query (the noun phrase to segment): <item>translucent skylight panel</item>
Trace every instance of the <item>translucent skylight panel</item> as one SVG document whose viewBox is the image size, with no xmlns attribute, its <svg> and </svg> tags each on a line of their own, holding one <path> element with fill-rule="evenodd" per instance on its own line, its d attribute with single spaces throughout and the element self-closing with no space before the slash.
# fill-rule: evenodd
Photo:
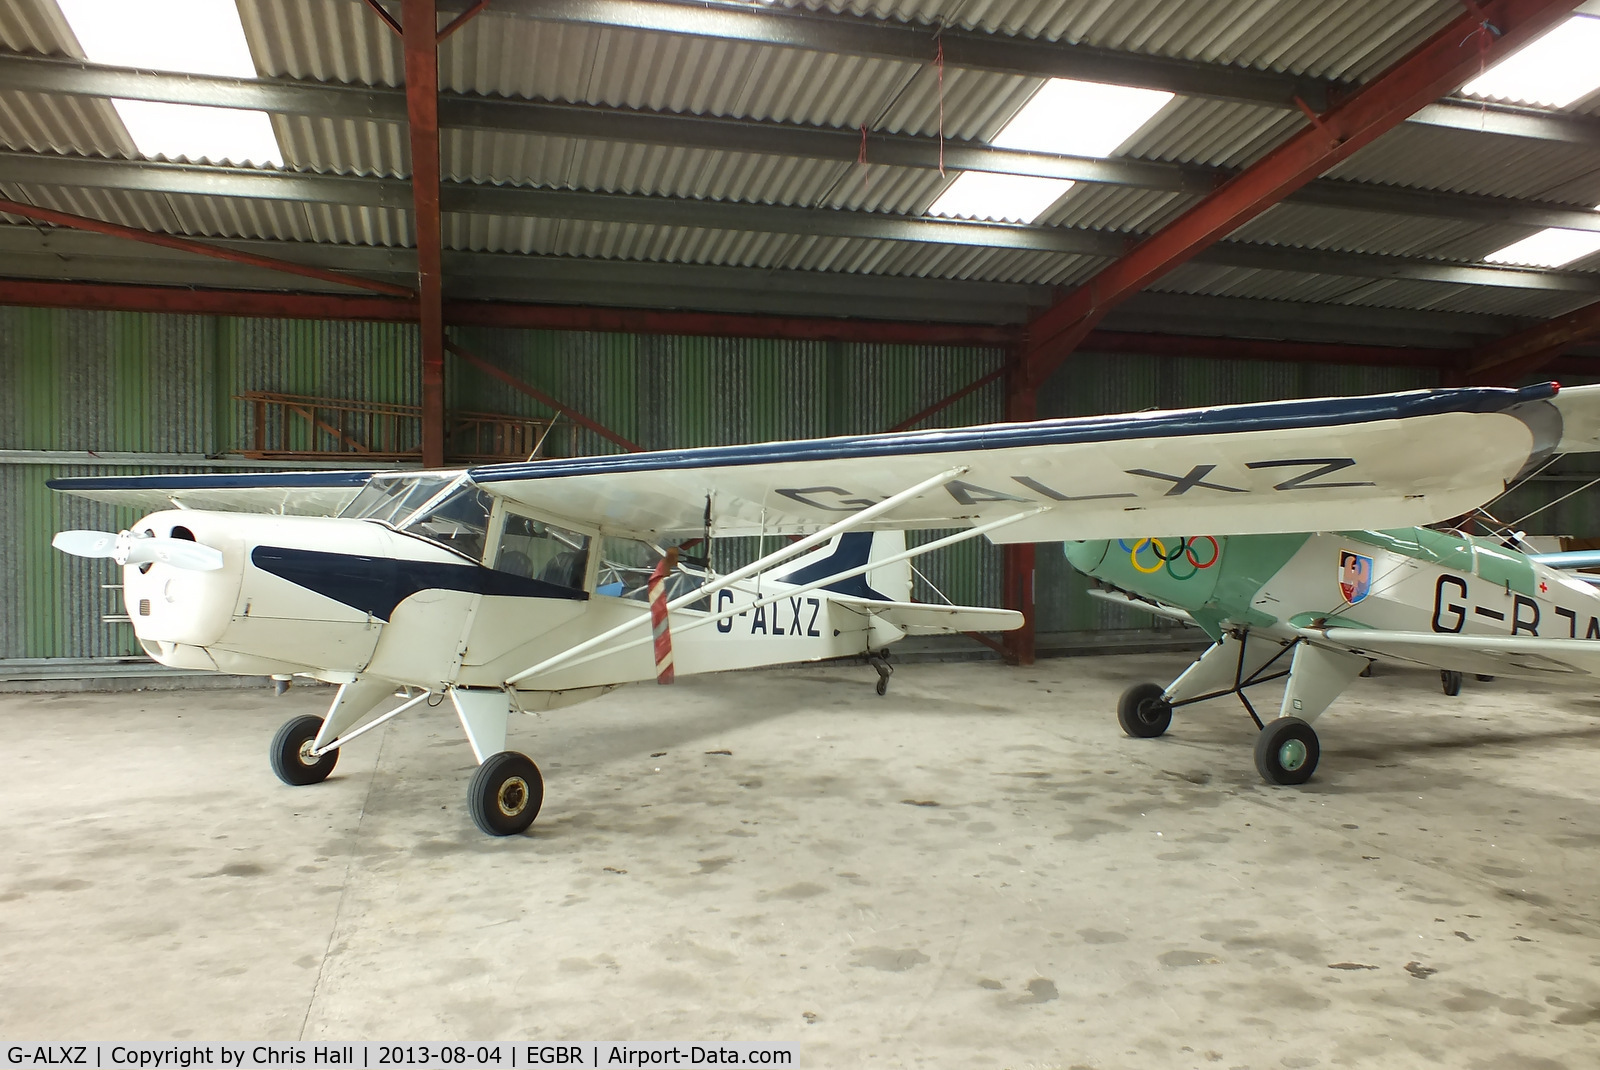
<svg viewBox="0 0 1600 1070">
<path fill-rule="evenodd" d="M 1594 253 L 1600 251 L 1600 232 L 1553 228 L 1549 228 L 1503 248 L 1485 257 L 1488 262 L 1550 268 L 1560 267 Z"/>
<path fill-rule="evenodd" d="M 139 151 L 144 157 L 244 165 L 277 166 L 282 163 L 282 154 L 268 115 L 261 111 L 217 108 L 189 105 L 114 99 L 113 104 Z"/>
<path fill-rule="evenodd" d="M 1167 92 L 1065 79 L 1049 79 L 992 140 L 994 146 L 1020 150 L 1093 157 L 1109 156 L 1124 144 L 1174 96 Z M 931 215 L 957 218 L 1033 222 L 1041 216 L 1075 184 L 1071 180 L 971 171 L 959 175 L 927 211 Z"/>
<path fill-rule="evenodd" d="M 971 171 L 962 173 L 929 208 L 928 214 L 952 218 L 1023 222 L 1032 222 L 1047 211 L 1075 183 L 1062 179 Z"/>
<path fill-rule="evenodd" d="M 1561 108 L 1600 88 L 1600 18 L 1577 14 L 1534 41 L 1493 66 L 1461 88 L 1465 95 Z"/>
<path fill-rule="evenodd" d="M 241 78 L 257 77 L 234 0 L 57 0 L 87 58 L 96 63 Z M 113 99 L 113 104 L 142 156 L 264 165 L 281 165 L 282 153 L 265 112 Z"/>
<path fill-rule="evenodd" d="M 991 142 L 1001 148 L 1094 157 L 1109 156 L 1175 96 L 1169 92 L 1065 79 L 1052 79 L 1046 82 Z"/>
</svg>

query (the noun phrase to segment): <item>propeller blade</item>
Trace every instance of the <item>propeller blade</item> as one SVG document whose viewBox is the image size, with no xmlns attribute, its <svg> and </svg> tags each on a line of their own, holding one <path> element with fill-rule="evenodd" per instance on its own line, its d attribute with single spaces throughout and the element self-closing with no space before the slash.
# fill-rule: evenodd
<svg viewBox="0 0 1600 1070">
<path fill-rule="evenodd" d="M 117 549 L 119 537 L 116 533 L 87 530 L 70 530 L 57 533 L 52 540 L 52 546 L 70 555 L 88 558 L 106 558 L 113 557 Z"/>
<path fill-rule="evenodd" d="M 213 571 L 223 567 L 223 555 L 218 549 L 188 540 L 159 537 L 132 540 L 127 551 L 126 564 L 143 564 L 147 562 L 159 562 L 183 569 L 197 571 Z"/>
</svg>

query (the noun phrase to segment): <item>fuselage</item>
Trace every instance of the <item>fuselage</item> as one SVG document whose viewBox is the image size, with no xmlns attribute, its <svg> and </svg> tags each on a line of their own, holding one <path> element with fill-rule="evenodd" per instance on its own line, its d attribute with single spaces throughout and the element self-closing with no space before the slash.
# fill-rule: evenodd
<svg viewBox="0 0 1600 1070">
<path fill-rule="evenodd" d="M 643 589 L 652 551 L 640 543 L 503 513 L 497 507 L 483 530 L 437 520 L 425 526 L 433 538 L 370 519 L 283 516 L 187 510 L 152 513 L 133 527 L 133 532 L 193 540 L 221 551 L 223 566 L 213 571 L 196 571 L 162 563 L 124 566 L 124 599 L 137 636 L 148 655 L 169 666 L 254 675 L 302 674 L 341 684 L 365 676 L 432 690 L 448 686 L 502 688 L 511 677 L 616 626 L 650 617 Z M 755 605 L 795 586 L 766 578 L 720 590 L 672 614 L 674 671 L 685 674 L 841 656 L 877 649 L 901 637 L 899 629 L 834 601 L 826 590 L 801 591 L 764 606 Z M 647 623 L 637 630 L 638 645 L 609 644 L 591 657 L 517 682 L 512 695 L 524 710 L 549 708 L 592 697 L 619 683 L 655 679 L 657 666 Z M 669 588 L 674 596 L 693 591 L 706 577 L 679 571 Z M 692 630 L 686 626 L 715 612 L 728 617 Z"/>
<path fill-rule="evenodd" d="M 1600 589 L 1489 539 L 1422 527 L 1377 531 L 1276 535 L 1167 537 L 1065 544 L 1066 557 L 1076 568 L 1121 590 L 1186 611 L 1214 638 L 1227 628 L 1247 628 L 1292 638 L 1295 629 L 1350 626 L 1392 631 L 1600 639 Z"/>
</svg>

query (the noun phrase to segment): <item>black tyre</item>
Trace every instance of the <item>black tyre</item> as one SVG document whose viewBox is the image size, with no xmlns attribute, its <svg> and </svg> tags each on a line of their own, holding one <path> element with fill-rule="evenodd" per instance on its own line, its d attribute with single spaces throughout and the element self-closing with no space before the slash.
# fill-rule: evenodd
<svg viewBox="0 0 1600 1070">
<path fill-rule="evenodd" d="M 1442 690 L 1445 695 L 1454 697 L 1459 695 L 1463 684 L 1463 673 L 1450 670 L 1441 670 L 1440 674 Z"/>
<path fill-rule="evenodd" d="M 1130 736 L 1140 738 L 1152 738 L 1162 735 L 1171 724 L 1172 708 L 1164 696 L 1164 689 L 1160 684 L 1146 683 L 1132 686 L 1124 692 L 1118 702 L 1118 721 L 1125 733 Z"/>
<path fill-rule="evenodd" d="M 269 761 L 273 772 L 281 781 L 292 786 L 304 786 L 324 781 L 336 766 L 338 750 L 332 750 L 318 757 L 311 757 L 312 745 L 324 721 L 313 715 L 304 715 L 292 719 L 282 725 L 273 738 L 269 750 Z"/>
<path fill-rule="evenodd" d="M 468 810 L 475 824 L 483 833 L 494 836 L 506 836 L 521 833 L 529 827 L 541 808 L 544 788 L 541 773 L 533 761 L 521 753 L 505 751 L 492 755 L 477 768 L 470 781 L 468 792 Z"/>
<path fill-rule="evenodd" d="M 1315 771 L 1320 755 L 1320 747 L 1317 735 L 1311 725 L 1299 718 L 1283 717 L 1267 723 L 1257 737 L 1254 750 L 1256 767 L 1263 779 L 1275 785 L 1291 785 L 1305 783 Z"/>
<path fill-rule="evenodd" d="M 1491 682 L 1496 678 L 1492 675 L 1479 673 L 1480 674 L 1475 674 L 1475 679 L 1480 682 Z"/>
</svg>

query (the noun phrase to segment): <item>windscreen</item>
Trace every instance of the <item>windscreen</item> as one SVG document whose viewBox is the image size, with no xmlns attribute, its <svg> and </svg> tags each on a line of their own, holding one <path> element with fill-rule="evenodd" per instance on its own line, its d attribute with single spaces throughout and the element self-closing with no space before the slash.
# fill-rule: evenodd
<svg viewBox="0 0 1600 1070">
<path fill-rule="evenodd" d="M 490 515 L 494 501 L 493 497 L 470 482 L 464 480 L 452 492 L 432 502 L 400 525 L 400 530 L 435 542 L 477 561 L 483 559 Z"/>
<path fill-rule="evenodd" d="M 339 513 L 340 518 L 376 520 L 395 527 L 459 477 L 455 475 L 429 473 L 424 475 L 399 474 L 374 476 L 352 502 Z"/>
</svg>

